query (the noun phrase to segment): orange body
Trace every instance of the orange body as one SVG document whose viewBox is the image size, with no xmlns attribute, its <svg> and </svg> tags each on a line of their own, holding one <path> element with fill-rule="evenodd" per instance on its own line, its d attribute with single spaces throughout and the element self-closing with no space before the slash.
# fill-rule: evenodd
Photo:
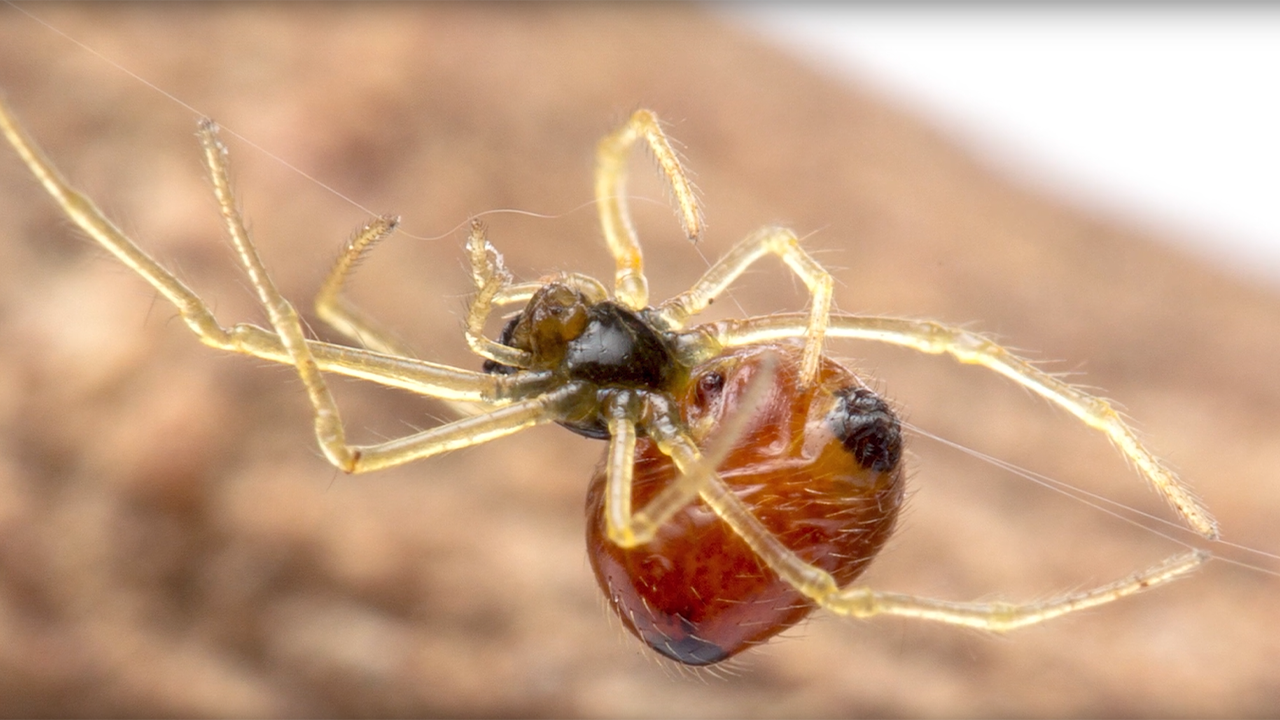
<svg viewBox="0 0 1280 720">
<path fill-rule="evenodd" d="M 861 397 L 869 394 L 850 371 L 824 357 L 816 385 L 805 390 L 797 385 L 800 351 L 796 346 L 769 344 L 738 348 L 695 368 L 679 399 L 684 420 L 703 449 L 716 442 L 717 431 L 733 413 L 750 412 L 752 416 L 717 472 L 765 526 L 803 559 L 831 573 L 842 587 L 853 581 L 881 548 L 893 528 L 904 495 L 897 422 L 877 397 L 892 424 L 891 453 L 876 453 L 875 443 L 886 438 L 843 439 L 840 395 L 856 388 Z M 607 539 L 603 511 L 605 475 L 602 467 L 596 471 L 588 493 L 588 552 L 600 586 L 626 627 L 661 654 L 689 665 L 717 663 L 796 624 L 816 606 L 763 564 L 749 546 L 701 501 L 694 501 L 665 524 L 652 542 L 625 550 Z M 644 437 L 637 443 L 633 497 L 634 507 L 641 507 L 675 477 L 675 465 Z M 764 372 L 773 374 L 767 394 L 753 408 L 740 406 L 751 380 Z"/>
</svg>

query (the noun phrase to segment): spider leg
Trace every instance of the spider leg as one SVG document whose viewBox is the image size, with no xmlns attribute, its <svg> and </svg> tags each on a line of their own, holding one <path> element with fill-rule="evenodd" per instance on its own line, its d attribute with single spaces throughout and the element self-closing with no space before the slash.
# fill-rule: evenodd
<svg viewBox="0 0 1280 720">
<path fill-rule="evenodd" d="M 616 263 L 615 296 L 620 303 L 634 310 L 643 309 L 648 303 L 647 282 L 643 273 L 643 259 L 638 239 L 630 218 L 625 191 L 628 158 L 635 143 L 643 138 L 648 144 L 670 186 L 686 235 L 693 241 L 702 233 L 703 221 L 692 186 L 658 120 L 652 111 L 642 109 L 636 111 L 622 127 L 602 139 L 597 148 L 597 163 L 595 189 L 604 236 Z"/>
<path fill-rule="evenodd" d="M 613 408 L 609 408 L 610 415 L 607 424 L 609 435 L 606 457 L 606 481 L 605 510 L 607 535 L 613 543 L 622 547 L 634 547 L 650 540 L 659 524 L 654 522 L 651 517 L 637 517 L 632 510 L 633 481 L 635 457 L 636 435 L 635 419 Z"/>
<path fill-rule="evenodd" d="M 398 218 L 390 216 L 380 216 L 373 219 L 353 235 L 346 244 L 314 300 L 314 307 L 318 317 L 342 335 L 366 348 L 388 355 L 411 357 L 415 355 L 388 331 L 340 294 L 347 278 L 372 247 L 392 234 L 398 224 Z"/>
<path fill-rule="evenodd" d="M 1171 557 L 1151 567 L 1114 582 L 1089 590 L 1028 603 L 993 602 L 989 603 L 971 603 L 955 602 L 895 593 L 878 592 L 862 587 L 848 588 L 820 599 L 815 598 L 819 605 L 838 614 L 864 618 L 882 614 L 930 620 L 995 632 L 1003 632 L 1043 622 L 1073 612 L 1106 604 L 1182 577 L 1194 570 L 1210 558 L 1207 552 L 1197 550 Z"/>
<path fill-rule="evenodd" d="M 473 220 L 468 242 L 468 250 L 475 293 L 469 304 L 465 333 L 468 344 L 474 353 L 502 364 L 517 367 L 528 367 L 531 361 L 531 353 L 503 345 L 488 338 L 482 332 L 495 307 L 529 301 L 535 293 L 546 285 L 546 281 L 526 283 L 513 283 L 511 273 L 506 269 L 501 255 L 488 240 L 482 223 Z M 584 294 L 590 303 L 598 303 L 608 299 L 608 293 L 600 282 L 588 276 L 576 273 L 561 273 L 554 280 L 572 286 Z"/>
<path fill-rule="evenodd" d="M 498 375 L 462 370 L 418 360 L 378 354 L 363 350 L 308 340 L 307 347 L 321 370 L 372 381 L 441 399 L 489 406 L 487 410 L 428 430 L 374 445 L 351 447 L 355 463 L 345 471 L 360 473 L 394 466 L 450 451 L 479 444 L 557 419 L 562 404 L 571 404 L 580 389 L 571 385 L 549 390 L 552 379 L 549 373 L 523 372 L 510 375 Z M 280 335 L 244 323 L 234 327 L 231 334 L 241 342 L 234 349 L 265 359 L 292 365 L 294 360 Z"/>
<path fill-rule="evenodd" d="M 723 422 L 707 453 L 702 453 L 678 421 L 678 412 L 661 396 L 649 395 L 639 402 L 633 394 L 621 393 L 613 396 L 604 408 L 610 435 L 606 459 L 606 489 L 604 508 L 607 535 L 614 544 L 624 548 L 636 547 L 652 540 L 658 529 L 698 496 L 710 481 L 720 482 L 714 471 L 724 460 L 745 431 L 747 424 L 764 398 L 773 382 L 776 359 L 768 359 L 748 386 L 737 410 Z M 632 511 L 633 482 L 637 421 L 642 422 L 660 450 L 675 462 L 679 475 L 637 512 Z"/>
<path fill-rule="evenodd" d="M 347 472 L 362 473 L 393 467 L 459 449 L 478 445 L 538 425 L 556 421 L 565 408 L 582 402 L 582 386 L 571 384 L 561 386 L 541 395 L 518 401 L 414 434 L 367 446 L 345 446 L 352 459 L 349 467 L 338 466 Z"/>
<path fill-rule="evenodd" d="M 347 472 L 353 472 L 364 451 L 347 443 L 344 429 L 336 403 L 307 344 L 300 319 L 295 309 L 276 288 L 249 237 L 231 189 L 227 168 L 227 150 L 217 136 L 217 127 L 210 119 L 200 122 L 198 134 L 204 153 L 205 161 L 225 225 L 239 260 L 285 349 L 292 360 L 313 407 L 315 435 L 325 456 L 333 465 Z"/>
<path fill-rule="evenodd" d="M 390 332 L 340 294 L 347 278 L 372 248 L 393 233 L 399 221 L 396 217 L 384 215 L 374 218 L 352 236 L 343 249 L 317 295 L 313 305 L 318 317 L 343 336 L 367 349 L 386 355 L 411 359 L 416 354 Z M 461 415 L 472 415 L 478 412 L 474 405 L 446 398 L 445 402 Z"/>
<path fill-rule="evenodd" d="M 805 561 L 787 547 L 757 519 L 743 502 L 710 467 L 687 436 L 677 434 L 669 439 L 669 448 L 663 448 L 685 475 L 698 477 L 698 496 L 749 545 L 760 559 L 782 579 L 818 605 L 838 614 L 862 618 L 884 614 L 930 620 L 996 632 L 1002 632 L 1041 622 L 1073 612 L 1105 604 L 1176 579 L 1194 570 L 1210 558 L 1207 552 L 1195 551 L 1175 556 L 1121 580 L 1089 590 L 1029 603 L 965 603 L 876 591 L 863 587 L 841 589 L 829 573 Z"/>
<path fill-rule="evenodd" d="M 349 469 L 359 471 L 407 462 L 417 458 L 487 441 L 554 418 L 557 408 L 577 391 L 571 386 L 539 395 L 552 384 L 547 373 L 527 372 L 504 376 L 468 371 L 437 364 L 304 339 L 295 313 L 288 328 L 289 307 L 285 312 L 286 333 L 272 332 L 248 323 L 222 328 L 206 303 L 116 227 L 89 199 L 69 185 L 19 125 L 6 104 L 0 99 L 0 131 L 67 217 L 174 304 L 184 321 L 203 343 L 215 348 L 297 366 L 302 355 L 316 379 L 318 369 L 360 378 L 438 398 L 482 404 L 495 408 L 487 413 L 375 446 L 343 448 L 354 461 Z M 245 234 L 229 192 L 222 149 L 210 126 L 202 126 L 201 135 L 221 204 L 242 261 L 249 265 L 260 295 L 263 288 L 256 283 L 266 275 Z M 280 316 L 282 300 L 268 307 Z M 336 409 L 331 409 L 331 420 L 337 420 Z"/>
<path fill-rule="evenodd" d="M 714 470 L 712 461 L 702 455 L 691 438 L 682 431 L 649 429 L 661 450 L 671 458 L 682 477 L 680 481 L 694 488 L 699 498 L 744 541 L 767 566 L 799 591 L 820 604 L 837 594 L 840 590 L 834 579 L 829 573 L 806 562 L 782 543 L 780 539 L 766 528 L 739 497 L 733 492 Z"/>
<path fill-rule="evenodd" d="M 702 457 L 694 443 L 672 418 L 672 411 L 664 401 L 653 398 L 642 411 L 624 398 L 619 402 L 611 402 L 606 410 L 610 435 L 606 459 L 605 519 L 607 536 L 618 546 L 628 548 L 644 544 L 652 540 L 659 528 L 680 510 L 693 501 L 714 473 L 709 464 L 702 462 Z M 646 427 L 662 452 L 675 459 L 679 473 L 675 479 L 638 511 L 632 511 L 633 478 L 636 438 L 636 421 L 643 412 Z"/>
<path fill-rule="evenodd" d="M 180 280 L 134 244 L 86 197 L 67 184 L 53 165 L 20 126 L 7 105 L 0 98 L 0 130 L 39 182 L 72 221 L 121 261 L 144 278 L 159 292 L 175 305 L 185 322 L 206 345 L 234 351 L 234 343 L 227 330 L 221 327 L 206 304 Z"/>
<path fill-rule="evenodd" d="M 403 389 L 416 394 L 459 403 L 495 407 L 532 396 L 549 388 L 554 381 L 549 372 L 525 372 L 509 375 L 499 375 L 463 369 L 416 359 L 390 355 L 307 339 L 307 345 L 321 370 Z M 284 364 L 294 363 L 278 334 L 250 324 L 237 324 L 229 332 L 233 344 L 225 349 Z"/>
<path fill-rule="evenodd" d="M 980 365 L 1000 374 L 1067 411 L 1089 426 L 1105 434 L 1160 495 L 1164 497 L 1189 526 L 1206 538 L 1216 539 L 1218 535 L 1216 520 L 1189 489 L 1144 446 L 1119 413 L 1107 401 L 1097 398 L 1054 377 L 979 334 L 934 322 L 898 318 L 831 315 L 827 327 L 827 336 L 871 340 L 907 347 L 929 354 L 948 354 L 962 363 Z M 808 331 L 807 319 L 794 313 L 722 322 L 702 327 L 722 346 L 735 346 L 800 336 Z"/>
<path fill-rule="evenodd" d="M 566 401 L 581 402 L 582 387 L 572 383 L 540 395 L 405 437 L 366 446 L 348 445 L 340 413 L 307 342 L 297 312 L 274 286 L 252 243 L 236 206 L 227 171 L 227 151 L 216 135 L 216 124 L 204 120 L 198 133 L 222 214 L 237 254 L 281 342 L 298 372 L 313 407 L 315 433 L 323 453 L 332 464 L 346 472 L 365 472 L 398 465 L 456 449 L 486 442 L 559 417 Z"/>
<path fill-rule="evenodd" d="M 500 294 L 512 286 L 512 276 L 505 266 L 501 255 L 487 239 L 484 226 L 477 220 L 472 220 L 467 248 L 471 264 L 473 282 L 476 291 L 469 304 L 465 333 L 466 340 L 472 351 L 478 355 L 501 364 L 521 368 L 528 368 L 532 362 L 532 356 L 530 352 L 503 345 L 486 337 L 483 333 L 485 324 Z"/>
<path fill-rule="evenodd" d="M 681 329 L 691 316 L 702 311 L 753 264 L 765 255 L 772 254 L 782 260 L 808 286 L 812 299 L 804 335 L 806 344 L 801 364 L 802 384 L 810 385 L 816 377 L 831 305 L 834 282 L 830 274 L 802 248 L 794 232 L 786 228 L 766 227 L 748 236 L 722 257 L 688 290 L 658 305 L 655 320 L 671 329 Z"/>
</svg>

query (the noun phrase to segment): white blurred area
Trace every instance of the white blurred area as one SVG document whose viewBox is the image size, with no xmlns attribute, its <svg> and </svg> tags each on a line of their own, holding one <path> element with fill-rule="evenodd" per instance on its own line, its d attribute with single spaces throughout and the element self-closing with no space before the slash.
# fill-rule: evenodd
<svg viewBox="0 0 1280 720">
<path fill-rule="evenodd" d="M 917 112 L 1010 175 L 1079 204 L 1148 227 L 1245 276 L 1280 287 L 1280 5 L 1139 5 L 985 5 L 973 7 L 747 3 L 718 6 L 719 10 L 829 74 L 865 83 Z"/>
</svg>

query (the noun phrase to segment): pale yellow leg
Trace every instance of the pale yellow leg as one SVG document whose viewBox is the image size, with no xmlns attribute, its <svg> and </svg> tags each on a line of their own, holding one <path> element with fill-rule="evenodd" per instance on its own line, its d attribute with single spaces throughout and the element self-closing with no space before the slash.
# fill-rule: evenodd
<svg viewBox="0 0 1280 720">
<path fill-rule="evenodd" d="M 595 190 L 605 240 L 616 261 L 615 298 L 622 304 L 637 311 L 648 304 L 647 282 L 643 273 L 643 259 L 640 245 L 629 215 L 625 186 L 628 159 L 635 143 L 641 139 L 646 141 L 670 186 L 673 198 L 686 234 L 693 241 L 702 233 L 703 222 L 693 188 L 656 116 L 651 110 L 636 110 L 624 126 L 602 139 L 598 146 Z"/>
<path fill-rule="evenodd" d="M 471 350 L 478 355 L 505 365 L 521 368 L 528 367 L 531 361 L 531 353 L 503 345 L 486 337 L 483 332 L 488 319 L 495 307 L 529 301 L 536 292 L 546 285 L 546 281 L 515 284 L 505 266 L 501 255 L 488 240 L 482 223 L 473 220 L 468 242 L 468 250 L 475 293 L 469 304 L 465 336 Z M 575 287 L 592 303 L 603 302 L 608 296 L 605 288 L 593 278 L 575 273 L 562 273 L 553 280 Z"/>
<path fill-rule="evenodd" d="M 1003 632 L 1043 622 L 1074 612 L 1103 605 L 1185 576 L 1207 561 L 1211 555 L 1202 551 L 1194 551 L 1171 557 L 1151 567 L 1106 585 L 1083 592 L 1067 594 L 1041 601 L 1019 604 L 1004 602 L 976 603 L 953 602 L 895 593 L 878 592 L 867 588 L 847 588 L 818 603 L 834 613 L 862 618 L 878 615 L 890 615 L 936 621 L 994 632 Z"/>
<path fill-rule="evenodd" d="M 716 262 L 690 289 L 658 305 L 657 322 L 670 329 L 682 329 L 690 317 L 702 311 L 754 263 L 764 256 L 771 254 L 781 259 L 805 283 L 812 297 L 805 334 L 805 348 L 801 364 L 801 380 L 807 386 L 816 379 L 832 298 L 834 282 L 830 274 L 804 250 L 794 232 L 786 228 L 766 227 L 747 237 Z"/>
<path fill-rule="evenodd" d="M 472 417 L 467 417 L 411 435 L 372 445 L 347 447 L 353 456 L 353 462 L 346 472 L 361 473 L 393 467 L 463 448 L 482 444 L 534 426 L 549 423 L 563 416 L 563 411 L 568 407 L 581 404 L 584 400 L 584 389 L 579 384 L 562 385 L 529 399 L 519 400 Z"/>
<path fill-rule="evenodd" d="M 863 587 L 841 589 L 829 573 L 803 560 L 788 548 L 757 519 L 737 495 L 713 472 L 707 471 L 708 464 L 692 445 L 676 443 L 670 454 L 682 472 L 700 476 L 699 497 L 748 544 L 760 559 L 781 578 L 818 605 L 838 614 L 862 618 L 878 615 L 894 615 L 1000 632 L 1046 621 L 1072 612 L 1105 604 L 1184 576 L 1208 560 L 1209 553 L 1195 551 L 1172 557 L 1152 567 L 1115 582 L 1087 591 L 1068 594 L 1030 603 L 963 603 L 878 591 Z"/>
<path fill-rule="evenodd" d="M 1062 408 L 1093 428 L 1103 432 L 1161 496 L 1165 498 L 1188 525 L 1206 538 L 1215 539 L 1218 535 L 1216 520 L 1191 491 L 1140 442 L 1135 433 L 1111 405 L 1048 374 L 1004 348 L 976 333 L 934 322 L 895 318 L 833 315 L 828 319 L 827 336 L 871 340 L 903 346 L 931 354 L 948 354 L 963 363 L 980 365 L 998 373 Z M 736 346 L 801 336 L 808 330 L 808 318 L 793 313 L 723 322 L 702 327 L 722 346 Z"/>
<path fill-rule="evenodd" d="M 604 508 L 607 534 L 611 541 L 625 549 L 648 543 L 666 522 L 695 499 L 715 477 L 715 470 L 724 460 L 744 433 L 748 423 L 766 397 L 773 382 L 776 360 L 767 358 L 739 401 L 736 411 L 717 426 L 717 436 L 709 438 L 709 453 L 703 454 L 678 420 L 679 412 L 660 396 L 648 395 L 642 400 L 633 395 L 618 395 L 605 410 L 610 433 L 609 446 L 606 456 L 606 491 Z M 632 511 L 633 481 L 637 422 L 642 422 L 661 452 L 674 459 L 677 477 L 637 512 Z"/>
<path fill-rule="evenodd" d="M 373 247 L 392 234 L 400 220 L 392 216 L 380 216 L 370 221 L 352 236 L 343 249 L 316 297 L 314 305 L 318 317 L 348 339 L 376 352 L 389 356 L 411 358 L 416 355 L 413 351 L 375 320 L 362 311 L 341 294 L 347 278 Z M 475 405 L 446 399 L 446 403 L 461 416 L 474 416 L 480 411 Z"/>
<path fill-rule="evenodd" d="M 512 285 L 512 277 L 505 267 L 501 256 L 487 239 L 483 224 L 473 219 L 468 242 L 468 249 L 475 292 L 468 309 L 465 337 L 472 351 L 481 356 L 507 366 L 526 368 L 532 364 L 532 353 L 503 345 L 486 337 L 484 333 L 484 327 L 499 294 Z"/>
<path fill-rule="evenodd" d="M 366 348 L 385 354 L 412 358 L 415 354 L 378 323 L 345 298 L 342 293 L 346 279 L 371 248 L 393 233 L 398 223 L 398 217 L 380 216 L 370 221 L 347 242 L 316 297 L 314 307 L 318 317 L 344 336 Z"/>
<path fill-rule="evenodd" d="M 121 261 L 140 275 L 176 306 L 185 322 L 205 343 L 215 347 L 227 348 L 230 341 L 227 331 L 220 326 L 207 307 L 186 285 L 138 248 L 83 195 L 69 186 L 35 144 L 20 127 L 7 105 L 0 98 L 0 130 L 36 178 L 72 221 Z"/>
<path fill-rule="evenodd" d="M 563 403 L 579 402 L 580 387 L 571 384 L 538 395 L 553 384 L 548 373 L 532 373 L 501 377 L 306 340 L 295 311 L 272 286 L 236 211 L 225 168 L 225 150 L 216 137 L 212 122 L 201 125 L 200 136 L 222 212 L 238 254 L 275 327 L 275 333 L 245 323 L 224 329 L 207 306 L 194 292 L 129 239 L 86 197 L 68 185 L 20 127 L 7 106 L 0 99 L 0 130 L 41 184 L 72 221 L 174 304 L 187 326 L 208 346 L 294 365 L 305 383 L 315 409 L 317 436 L 327 457 L 344 471 L 359 472 L 385 467 L 480 443 L 554 419 Z M 489 412 L 392 441 L 369 446 L 346 445 L 337 409 L 320 374 L 321 369 L 361 378 L 439 398 L 495 405 Z"/>
<path fill-rule="evenodd" d="M 636 432 L 636 419 L 625 409 L 615 407 L 608 410 L 612 415 L 608 420 L 609 437 L 605 463 L 606 481 L 604 508 L 607 535 L 614 544 L 627 549 L 650 541 L 658 526 L 649 515 L 637 518 L 632 510 L 633 480 L 635 462 Z"/>
<path fill-rule="evenodd" d="M 183 320 L 204 344 L 220 349 L 289 364 L 293 363 L 277 334 L 249 324 L 221 327 L 206 304 L 180 280 L 134 244 L 88 199 L 67 184 L 54 167 L 21 128 L 5 103 L 0 99 L 0 130 L 31 171 L 67 216 L 87 234 L 142 277 L 176 306 Z M 396 357 L 313 341 L 307 341 L 323 370 L 360 378 L 434 397 L 482 404 L 504 404 L 546 383 L 546 378 L 530 377 L 521 379 L 489 375 L 408 358 Z"/>
<path fill-rule="evenodd" d="M 659 426 L 645 425 L 660 450 L 673 459 L 677 471 L 676 478 L 646 504 L 644 508 L 633 513 L 631 500 L 633 483 L 635 432 L 635 422 L 625 418 L 613 418 L 608 422 L 611 435 L 607 454 L 605 507 L 606 531 L 611 541 L 620 547 L 629 548 L 645 544 L 653 539 L 660 528 L 678 512 L 702 494 L 709 483 L 718 482 L 711 461 L 704 458 L 688 435 L 673 423 L 663 423 Z"/>
<path fill-rule="evenodd" d="M 605 506 L 606 532 L 611 541 L 620 547 L 629 548 L 645 544 L 653 539 L 659 529 L 679 511 L 694 501 L 714 473 L 710 462 L 704 462 L 693 441 L 673 423 L 667 422 L 657 432 L 651 424 L 646 426 L 661 451 L 676 460 L 677 477 L 638 511 L 632 512 L 633 475 L 635 462 L 634 454 L 636 438 L 635 421 L 626 417 L 614 417 L 609 420 L 609 446 L 606 456 L 606 485 Z"/>
<path fill-rule="evenodd" d="M 522 398 L 528 398 L 553 386 L 557 381 L 547 372 L 500 375 L 462 369 L 416 359 L 390 355 L 308 339 L 307 345 L 321 370 L 406 390 L 416 394 L 454 402 L 491 407 L 505 405 Z M 294 364 L 277 333 L 249 324 L 238 324 L 229 328 L 227 345 L 215 345 L 222 349 L 285 364 Z"/>
<path fill-rule="evenodd" d="M 295 309 L 278 291 L 262 263 L 249 237 L 233 196 L 227 171 L 227 155 L 225 147 L 218 138 L 216 125 L 207 119 L 200 124 L 198 133 L 223 219 L 234 248 L 275 330 L 293 361 L 314 409 L 314 427 L 321 449 L 332 464 L 348 473 L 354 469 L 362 452 L 347 443 L 341 419 L 334 400 L 307 345 L 301 323 Z"/>
</svg>

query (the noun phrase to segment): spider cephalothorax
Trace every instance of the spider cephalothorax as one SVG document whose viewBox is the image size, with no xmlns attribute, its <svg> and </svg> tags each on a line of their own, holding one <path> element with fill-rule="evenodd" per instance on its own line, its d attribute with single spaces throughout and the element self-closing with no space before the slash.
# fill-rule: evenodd
<svg viewBox="0 0 1280 720">
<path fill-rule="evenodd" d="M 549 282 L 534 294 L 526 307 L 505 325 L 498 342 L 502 345 L 530 353 L 530 361 L 525 369 L 550 371 L 564 379 L 588 384 L 595 393 L 595 412 L 579 420 L 560 420 L 562 425 L 584 436 L 600 439 L 608 438 L 607 420 L 600 411 L 611 404 L 618 395 L 628 391 L 645 393 L 669 391 L 688 375 L 688 368 L 677 359 L 671 334 L 657 331 L 643 315 L 610 300 L 593 301 L 579 290 L 558 282 Z M 515 373 L 520 369 L 488 358 L 482 366 L 486 372 L 504 374 Z"/>
<path fill-rule="evenodd" d="M 570 272 L 541 283 L 514 283 L 480 225 L 473 222 L 468 247 L 476 292 L 468 309 L 466 341 L 486 362 L 481 372 L 416 360 L 340 295 L 345 280 L 361 256 L 395 229 L 392 218 L 375 218 L 348 242 L 316 299 L 316 314 L 356 346 L 337 345 L 308 339 L 297 313 L 275 288 L 246 231 L 228 181 L 226 152 L 211 121 L 202 121 L 199 135 L 224 221 L 236 253 L 270 319 L 270 330 L 243 323 L 224 328 L 204 301 L 109 221 L 95 205 L 65 182 L 0 100 L 0 130 L 67 217 L 172 302 L 190 329 L 208 346 L 295 366 L 313 407 L 316 438 L 327 459 L 345 472 L 367 472 L 486 442 L 540 424 L 556 422 L 589 437 L 606 439 L 608 448 L 588 492 L 588 548 L 600 584 L 628 627 L 665 656 L 690 664 L 716 663 L 791 626 L 817 606 L 847 616 L 901 615 L 999 632 L 1109 602 L 1184 575 L 1208 557 L 1193 551 L 1102 587 L 1022 604 L 953 602 L 885 592 L 851 584 L 889 536 L 902 498 L 901 431 L 891 409 L 850 371 L 824 355 L 826 339 L 837 337 L 886 342 L 987 367 L 1061 407 L 1107 436 L 1191 527 L 1208 538 L 1217 536 L 1211 515 L 1141 443 L 1110 405 L 1036 368 L 978 334 L 933 322 L 832 313 L 832 279 L 787 229 L 767 227 L 746 238 L 710 267 L 688 291 L 651 306 L 639 243 L 628 217 L 624 183 L 630 150 L 643 139 L 658 161 L 690 239 L 701 233 L 701 216 L 687 177 L 653 113 L 640 109 L 597 147 L 596 195 L 604 238 L 617 266 L 612 293 L 600 281 Z M 402 437 L 366 445 L 351 445 L 323 373 L 352 376 L 471 407 L 473 414 Z M 781 260 L 810 290 L 809 311 L 688 326 L 689 322 L 757 260 L 770 254 Z M 495 342 L 484 335 L 486 320 L 495 306 L 525 303 Z"/>
</svg>

